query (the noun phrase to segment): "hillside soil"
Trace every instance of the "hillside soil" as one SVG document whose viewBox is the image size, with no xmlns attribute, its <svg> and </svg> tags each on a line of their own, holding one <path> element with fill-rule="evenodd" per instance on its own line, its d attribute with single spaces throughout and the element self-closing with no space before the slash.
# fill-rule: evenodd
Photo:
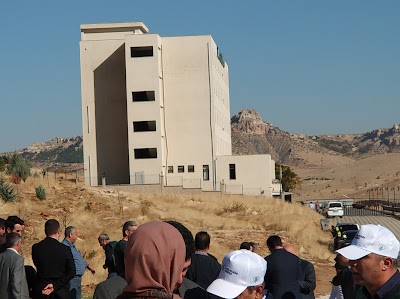
<svg viewBox="0 0 400 299">
<path fill-rule="evenodd" d="M 176 220 L 181 222 L 191 230 L 193 234 L 201 230 L 208 231 L 211 236 L 211 252 L 221 262 L 224 255 L 230 251 L 237 249 L 242 241 L 253 241 L 259 244 L 258 253 L 262 256 L 269 254 L 265 241 L 269 235 L 276 234 L 280 235 L 285 243 L 291 243 L 296 249 L 300 257 L 309 260 L 314 264 L 317 276 L 316 296 L 330 293 L 330 281 L 334 274 L 333 267 L 333 254 L 329 249 L 332 242 L 330 233 L 321 230 L 319 222 L 322 216 L 303 206 L 260 197 L 232 196 L 197 192 L 191 193 L 175 191 L 171 194 L 150 193 L 145 190 L 130 192 L 128 186 L 127 191 L 119 191 L 112 188 L 95 188 L 83 186 L 82 180 L 68 179 L 58 175 L 56 180 L 54 174 L 49 173 L 44 177 L 31 177 L 24 183 L 12 186 L 19 192 L 19 197 L 13 202 L 8 203 L 0 202 L 0 217 L 5 218 L 11 215 L 17 215 L 26 221 L 23 237 L 23 254 L 26 264 L 33 265 L 31 257 L 31 245 L 44 238 L 44 222 L 51 218 L 58 219 L 63 229 L 70 225 L 77 227 L 79 236 L 76 245 L 88 263 L 96 269 L 96 274 L 86 273 L 83 277 L 83 286 L 87 294 L 92 294 L 95 285 L 106 278 L 106 271 L 102 267 L 104 260 L 104 250 L 98 245 L 97 236 L 105 231 L 112 240 L 119 240 L 121 236 L 121 226 L 126 220 L 135 219 L 139 224 L 154 220 Z M 40 185 L 45 186 L 47 198 L 42 201 L 36 198 L 35 188 Z"/>
</svg>

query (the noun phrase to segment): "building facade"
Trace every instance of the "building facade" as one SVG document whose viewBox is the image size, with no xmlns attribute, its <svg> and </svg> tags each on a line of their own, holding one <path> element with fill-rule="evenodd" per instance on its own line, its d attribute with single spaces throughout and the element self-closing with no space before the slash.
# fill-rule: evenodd
<svg viewBox="0 0 400 299">
<path fill-rule="evenodd" d="M 225 156 L 232 160 L 228 65 L 224 60 L 213 38 L 209 35 L 199 36 L 161 37 L 157 34 L 150 34 L 144 23 L 130 23 L 93 24 L 81 25 L 80 57 L 81 61 L 82 107 L 85 177 L 85 184 L 93 186 L 101 184 L 102 175 L 106 177 L 108 184 L 156 184 L 160 182 L 166 186 L 180 186 L 211 191 L 219 191 L 224 171 L 220 170 Z M 265 172 L 270 174 L 273 162 L 269 155 L 260 155 L 260 160 L 265 167 Z M 268 175 L 262 185 L 263 193 L 270 191 L 265 190 L 274 178 Z M 249 161 L 256 161 L 258 156 L 252 156 Z M 240 161 L 246 160 L 245 156 L 241 156 Z"/>
</svg>

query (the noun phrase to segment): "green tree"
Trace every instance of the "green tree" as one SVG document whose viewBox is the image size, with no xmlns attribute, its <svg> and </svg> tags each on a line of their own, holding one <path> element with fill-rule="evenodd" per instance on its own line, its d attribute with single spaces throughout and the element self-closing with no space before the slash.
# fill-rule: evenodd
<svg viewBox="0 0 400 299">
<path fill-rule="evenodd" d="M 31 164 L 29 161 L 18 155 L 14 153 L 9 159 L 9 163 L 7 166 L 7 173 L 11 175 L 14 175 L 20 178 L 25 182 L 28 177 L 30 176 Z"/>
<path fill-rule="evenodd" d="M 294 172 L 293 172 L 289 166 L 282 165 L 282 187 L 283 191 L 288 192 L 293 189 L 301 187 L 301 180 L 299 176 Z M 280 179 L 280 166 L 279 164 L 275 164 L 275 172 L 276 178 Z"/>
</svg>

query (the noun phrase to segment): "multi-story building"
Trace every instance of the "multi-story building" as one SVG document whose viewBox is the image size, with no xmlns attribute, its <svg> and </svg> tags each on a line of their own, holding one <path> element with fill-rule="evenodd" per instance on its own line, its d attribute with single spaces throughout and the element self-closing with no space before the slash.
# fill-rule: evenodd
<svg viewBox="0 0 400 299">
<path fill-rule="evenodd" d="M 229 191 L 229 185 L 241 186 L 243 192 L 248 188 L 259 194 L 271 195 L 274 164 L 269 155 L 245 156 L 232 156 L 231 142 L 228 64 L 224 60 L 211 35 L 195 36 L 161 37 L 157 34 L 150 34 L 144 23 L 130 23 L 93 24 L 81 25 L 80 53 L 81 57 L 82 105 L 85 174 L 85 184 L 94 186 L 100 184 L 102 176 L 106 176 L 108 184 L 147 184 L 160 183 L 166 186 L 183 186 L 213 191 L 220 190 L 222 185 Z M 257 165 L 257 173 L 248 168 L 252 165 Z M 240 170 L 234 163 L 240 158 Z M 246 178 L 246 187 L 238 178 Z"/>
</svg>

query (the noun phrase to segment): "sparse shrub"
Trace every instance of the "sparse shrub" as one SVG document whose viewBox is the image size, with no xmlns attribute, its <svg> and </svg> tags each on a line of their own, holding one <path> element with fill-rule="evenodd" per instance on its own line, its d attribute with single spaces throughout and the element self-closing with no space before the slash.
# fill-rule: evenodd
<svg viewBox="0 0 400 299">
<path fill-rule="evenodd" d="M 91 206 L 90 202 L 87 202 L 84 208 L 86 211 L 90 211 L 91 210 Z"/>
<path fill-rule="evenodd" d="M 96 255 L 96 251 L 94 250 L 91 251 L 82 253 L 84 254 L 82 256 L 86 261 L 86 259 L 90 260 L 94 258 Z"/>
<path fill-rule="evenodd" d="M 36 197 L 40 200 L 44 200 L 46 197 L 46 193 L 45 188 L 41 185 L 40 185 L 35 188 L 36 193 Z"/>
<path fill-rule="evenodd" d="M 245 214 L 246 211 L 248 207 L 244 204 L 240 202 L 236 201 L 235 201 L 231 203 L 226 203 L 225 201 L 222 205 L 222 208 L 216 212 L 217 215 L 221 215 L 224 213 L 238 213 Z"/>
<path fill-rule="evenodd" d="M 36 170 L 33 175 L 34 178 L 39 178 L 40 176 L 38 172 Z"/>
<path fill-rule="evenodd" d="M 151 206 L 152 206 L 152 204 L 149 200 L 143 199 L 141 199 L 140 202 L 140 210 L 142 214 L 142 216 L 143 216 L 147 215 L 149 211 Z"/>
<path fill-rule="evenodd" d="M 0 180 L 0 197 L 6 202 L 11 202 L 13 201 L 17 198 L 18 194 L 15 190 L 10 184 L 6 183 L 4 179 L 2 177 Z"/>
<path fill-rule="evenodd" d="M 380 179 L 380 176 L 377 176 L 376 179 Z"/>
</svg>

